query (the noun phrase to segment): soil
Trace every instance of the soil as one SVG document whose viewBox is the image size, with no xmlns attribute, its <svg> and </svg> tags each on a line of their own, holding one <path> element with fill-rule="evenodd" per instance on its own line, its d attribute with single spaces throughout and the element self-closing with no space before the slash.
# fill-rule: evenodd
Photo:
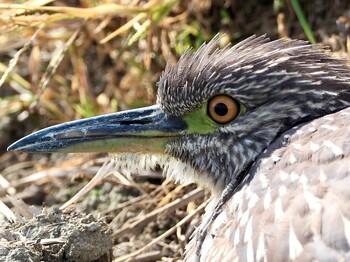
<svg viewBox="0 0 350 262">
<path fill-rule="evenodd" d="M 0 227 L 0 236 L 1 240 L 0 253 L 0 260 L 12 262 L 19 261 L 72 261 L 104 261 L 100 259 L 108 259 L 109 253 L 113 243 L 111 238 L 112 232 L 106 223 L 95 219 L 93 215 L 84 215 L 72 210 L 63 213 L 57 208 L 49 208 L 36 215 L 31 219 L 27 219 L 21 218 L 17 221 Z"/>
</svg>

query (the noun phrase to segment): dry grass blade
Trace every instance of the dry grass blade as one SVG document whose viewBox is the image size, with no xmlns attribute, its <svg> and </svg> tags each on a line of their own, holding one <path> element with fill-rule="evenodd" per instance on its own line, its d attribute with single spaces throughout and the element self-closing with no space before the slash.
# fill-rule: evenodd
<svg viewBox="0 0 350 262">
<path fill-rule="evenodd" d="M 110 171 L 113 165 L 115 164 L 113 160 L 104 163 L 103 165 L 97 173 L 89 183 L 85 186 L 75 195 L 68 201 L 60 207 L 60 211 L 65 209 L 76 202 L 83 196 L 87 194 L 90 191 L 105 177 L 110 174 Z"/>
<path fill-rule="evenodd" d="M 20 170 L 25 169 L 31 167 L 35 165 L 35 161 L 25 161 L 21 162 L 18 162 L 12 165 L 7 167 L 2 170 L 2 175 L 6 177 L 6 176 L 10 174 L 10 173 L 17 172 Z"/>
<path fill-rule="evenodd" d="M 19 84 L 17 85 L 11 85 L 14 90 L 20 94 L 31 94 L 30 90 L 29 92 L 30 87 L 30 83 L 21 76 L 19 74 L 12 72 L 14 71 L 9 70 L 9 67 L 4 64 L 0 62 L 0 73 L 4 74 L 3 75 L 1 79 L 4 82 L 0 83 L 3 84 L 6 81 L 10 82 L 11 80 Z M 4 75 L 8 70 L 7 76 L 4 77 Z M 1 89 L 1 84 L 0 87 Z"/>
<path fill-rule="evenodd" d="M 168 214 L 181 207 L 186 205 L 190 202 L 202 197 L 204 197 L 205 191 L 205 190 L 198 188 L 183 196 L 182 198 L 174 200 L 174 201 L 160 208 L 159 208 L 144 216 L 143 216 L 136 221 L 130 224 L 126 223 L 126 225 L 119 230 L 114 233 L 112 237 L 121 237 L 125 235 L 125 234 L 129 234 L 133 232 L 136 232 L 140 230 L 152 221 L 159 215 L 164 215 Z"/>
<path fill-rule="evenodd" d="M 160 251 L 152 251 L 145 253 L 138 256 L 131 261 L 135 262 L 144 262 L 157 261 L 161 261 L 162 255 Z"/>
<path fill-rule="evenodd" d="M 148 244 L 144 247 L 132 253 L 114 260 L 112 261 L 116 262 L 129 261 L 134 261 L 135 257 L 147 251 L 161 240 L 165 238 L 175 232 L 178 228 L 182 226 L 188 222 L 197 214 L 202 211 L 206 207 L 209 202 L 209 200 L 207 200 L 195 209 L 190 212 L 187 216 L 180 221 L 174 226 L 158 237 L 153 240 Z"/>
<path fill-rule="evenodd" d="M 130 20 L 122 26 L 106 37 L 101 40 L 100 43 L 100 44 L 104 44 L 106 43 L 117 36 L 123 33 L 130 31 L 130 29 L 140 22 L 141 20 L 146 18 L 149 17 L 149 14 L 145 12 L 138 14 L 137 16 Z M 159 0 L 151 0 L 151 1 L 145 4 L 144 8 L 149 9 L 150 9 L 153 7 L 155 7 L 161 3 L 161 4 L 166 5 L 168 1 L 167 2 L 165 1 L 163 2 Z"/>
<path fill-rule="evenodd" d="M 148 14 L 144 13 L 140 13 L 142 14 L 139 14 L 135 17 L 129 21 L 109 35 L 101 40 L 100 39 L 100 44 L 104 44 L 121 34 L 126 32 L 130 30 L 135 24 L 136 23 L 142 19 L 146 18 Z"/>
<path fill-rule="evenodd" d="M 11 184 L 4 176 L 0 174 L 0 191 L 5 190 L 8 194 L 12 195 L 16 193 L 16 190 Z"/>
<path fill-rule="evenodd" d="M 39 213 L 36 211 L 38 210 L 30 208 L 24 201 L 11 196 L 7 196 L 7 197 L 11 203 L 18 214 L 27 219 L 31 219 L 32 218 Z"/>
<path fill-rule="evenodd" d="M 85 18 L 96 18 L 111 15 L 115 16 L 116 15 L 126 15 L 135 14 L 148 11 L 148 8 L 136 7 L 131 7 L 115 4 L 103 4 L 95 7 L 87 8 L 80 8 L 64 6 L 38 6 L 19 4 L 0 4 L 0 9 L 8 10 L 9 9 L 16 10 L 16 12 L 30 11 L 31 12 L 38 12 L 43 11 L 48 12 L 61 13 L 76 17 Z"/>
<path fill-rule="evenodd" d="M 13 184 L 17 187 L 22 186 L 29 183 L 39 183 L 39 184 L 46 180 L 46 181 L 51 179 L 49 178 L 62 178 L 66 177 L 70 178 L 74 176 L 73 175 L 82 170 L 78 167 L 61 167 L 57 168 L 53 168 L 46 170 L 40 171 L 32 174 L 15 181 L 13 181 L 14 183 Z M 88 171 L 83 170 L 86 172 Z"/>
<path fill-rule="evenodd" d="M 0 213 L 9 221 L 13 222 L 13 223 L 17 221 L 17 217 L 16 216 L 11 209 L 0 200 Z"/>
<path fill-rule="evenodd" d="M 62 243 L 66 243 L 68 241 L 62 238 L 52 238 L 50 239 L 42 239 L 40 240 L 40 244 L 45 245 L 58 244 Z"/>
<path fill-rule="evenodd" d="M 130 200 L 122 203 L 118 205 L 108 209 L 104 210 L 99 213 L 102 216 L 108 215 L 107 214 L 118 210 L 121 209 L 125 208 L 138 202 L 144 200 L 147 196 L 148 195 L 144 194 L 138 197 L 133 198 Z"/>
<path fill-rule="evenodd" d="M 19 50 L 11 60 L 7 69 L 2 76 L 0 80 L 0 88 L 13 70 L 14 70 L 14 68 L 18 62 L 18 61 L 23 53 L 25 52 L 31 47 L 34 40 L 42 29 L 42 27 L 40 27 L 33 35 L 27 43 Z"/>
<path fill-rule="evenodd" d="M 54 53 L 57 55 L 53 55 L 48 67 L 45 72 L 40 82 L 40 88 L 41 92 L 46 88 L 50 80 L 56 71 L 58 66 L 59 65 L 68 49 L 72 44 L 78 35 L 81 29 L 77 29 L 71 36 L 69 39 L 62 48 L 60 48 Z M 37 97 L 39 100 L 40 94 L 38 92 Z"/>
</svg>

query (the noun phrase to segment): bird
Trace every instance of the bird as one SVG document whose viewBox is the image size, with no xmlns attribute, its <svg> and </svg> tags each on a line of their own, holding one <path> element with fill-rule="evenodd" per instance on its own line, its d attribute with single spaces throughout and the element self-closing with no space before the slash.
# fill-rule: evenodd
<svg viewBox="0 0 350 262">
<path fill-rule="evenodd" d="M 8 151 L 41 152 L 109 152 L 119 164 L 132 169 L 145 169 L 162 168 L 166 177 L 181 183 L 194 182 L 211 190 L 212 198 L 206 209 L 203 219 L 186 248 L 184 261 L 350 261 L 350 71 L 344 59 L 332 57 L 327 48 L 300 40 L 283 39 L 271 40 L 264 35 L 249 37 L 236 44 L 219 47 L 221 37 L 217 36 L 194 51 L 188 50 L 174 63 L 169 61 L 157 84 L 157 100 L 156 105 L 78 120 L 49 127 L 26 136 L 8 147 Z"/>
</svg>

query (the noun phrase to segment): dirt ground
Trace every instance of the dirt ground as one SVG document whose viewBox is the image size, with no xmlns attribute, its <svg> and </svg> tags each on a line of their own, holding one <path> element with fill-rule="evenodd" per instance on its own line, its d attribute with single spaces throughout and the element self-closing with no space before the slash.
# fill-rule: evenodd
<svg viewBox="0 0 350 262">
<path fill-rule="evenodd" d="M 0 4 L 1 51 L 0 56 L 0 261 L 181 261 L 187 243 L 200 219 L 203 209 L 201 205 L 210 197 L 210 193 L 193 185 L 178 185 L 163 179 L 161 170 L 145 171 L 139 174 L 130 174 L 125 170 L 115 169 L 107 154 L 34 154 L 6 152 L 7 146 L 27 134 L 53 124 L 100 114 L 153 104 L 156 99 L 156 83 L 169 57 L 176 60 L 189 46 L 197 47 L 218 33 L 225 34 L 224 41 L 235 43 L 253 34 L 266 34 L 273 39 L 281 37 L 308 39 L 290 1 L 237 1 L 233 0 L 153 1 L 47 1 L 47 9 L 40 9 L 39 1 L 34 1 L 33 10 L 20 0 L 21 6 L 7 6 Z M 350 50 L 350 1 L 303 1 L 299 0 L 301 7 L 317 43 L 329 46 L 334 55 L 349 59 Z M 67 204 L 97 173 L 99 178 L 80 195 Z M 107 2 L 122 5 L 122 9 L 111 9 Z M 81 9 L 69 9 L 65 7 L 86 8 L 89 13 L 84 15 Z M 15 3 L 5 0 L 4 4 Z"/>
</svg>

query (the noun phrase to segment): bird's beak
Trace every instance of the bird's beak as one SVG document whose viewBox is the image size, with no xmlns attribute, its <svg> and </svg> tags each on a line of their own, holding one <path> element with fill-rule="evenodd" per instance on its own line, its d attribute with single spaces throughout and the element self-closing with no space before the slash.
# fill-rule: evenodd
<svg viewBox="0 0 350 262">
<path fill-rule="evenodd" d="M 187 127 L 186 123 L 179 118 L 165 114 L 157 105 L 143 108 L 99 116 L 60 124 L 38 131 L 19 140 L 8 147 L 8 151 L 43 152 L 136 152 L 163 153 L 168 140 L 180 135 Z"/>
</svg>

